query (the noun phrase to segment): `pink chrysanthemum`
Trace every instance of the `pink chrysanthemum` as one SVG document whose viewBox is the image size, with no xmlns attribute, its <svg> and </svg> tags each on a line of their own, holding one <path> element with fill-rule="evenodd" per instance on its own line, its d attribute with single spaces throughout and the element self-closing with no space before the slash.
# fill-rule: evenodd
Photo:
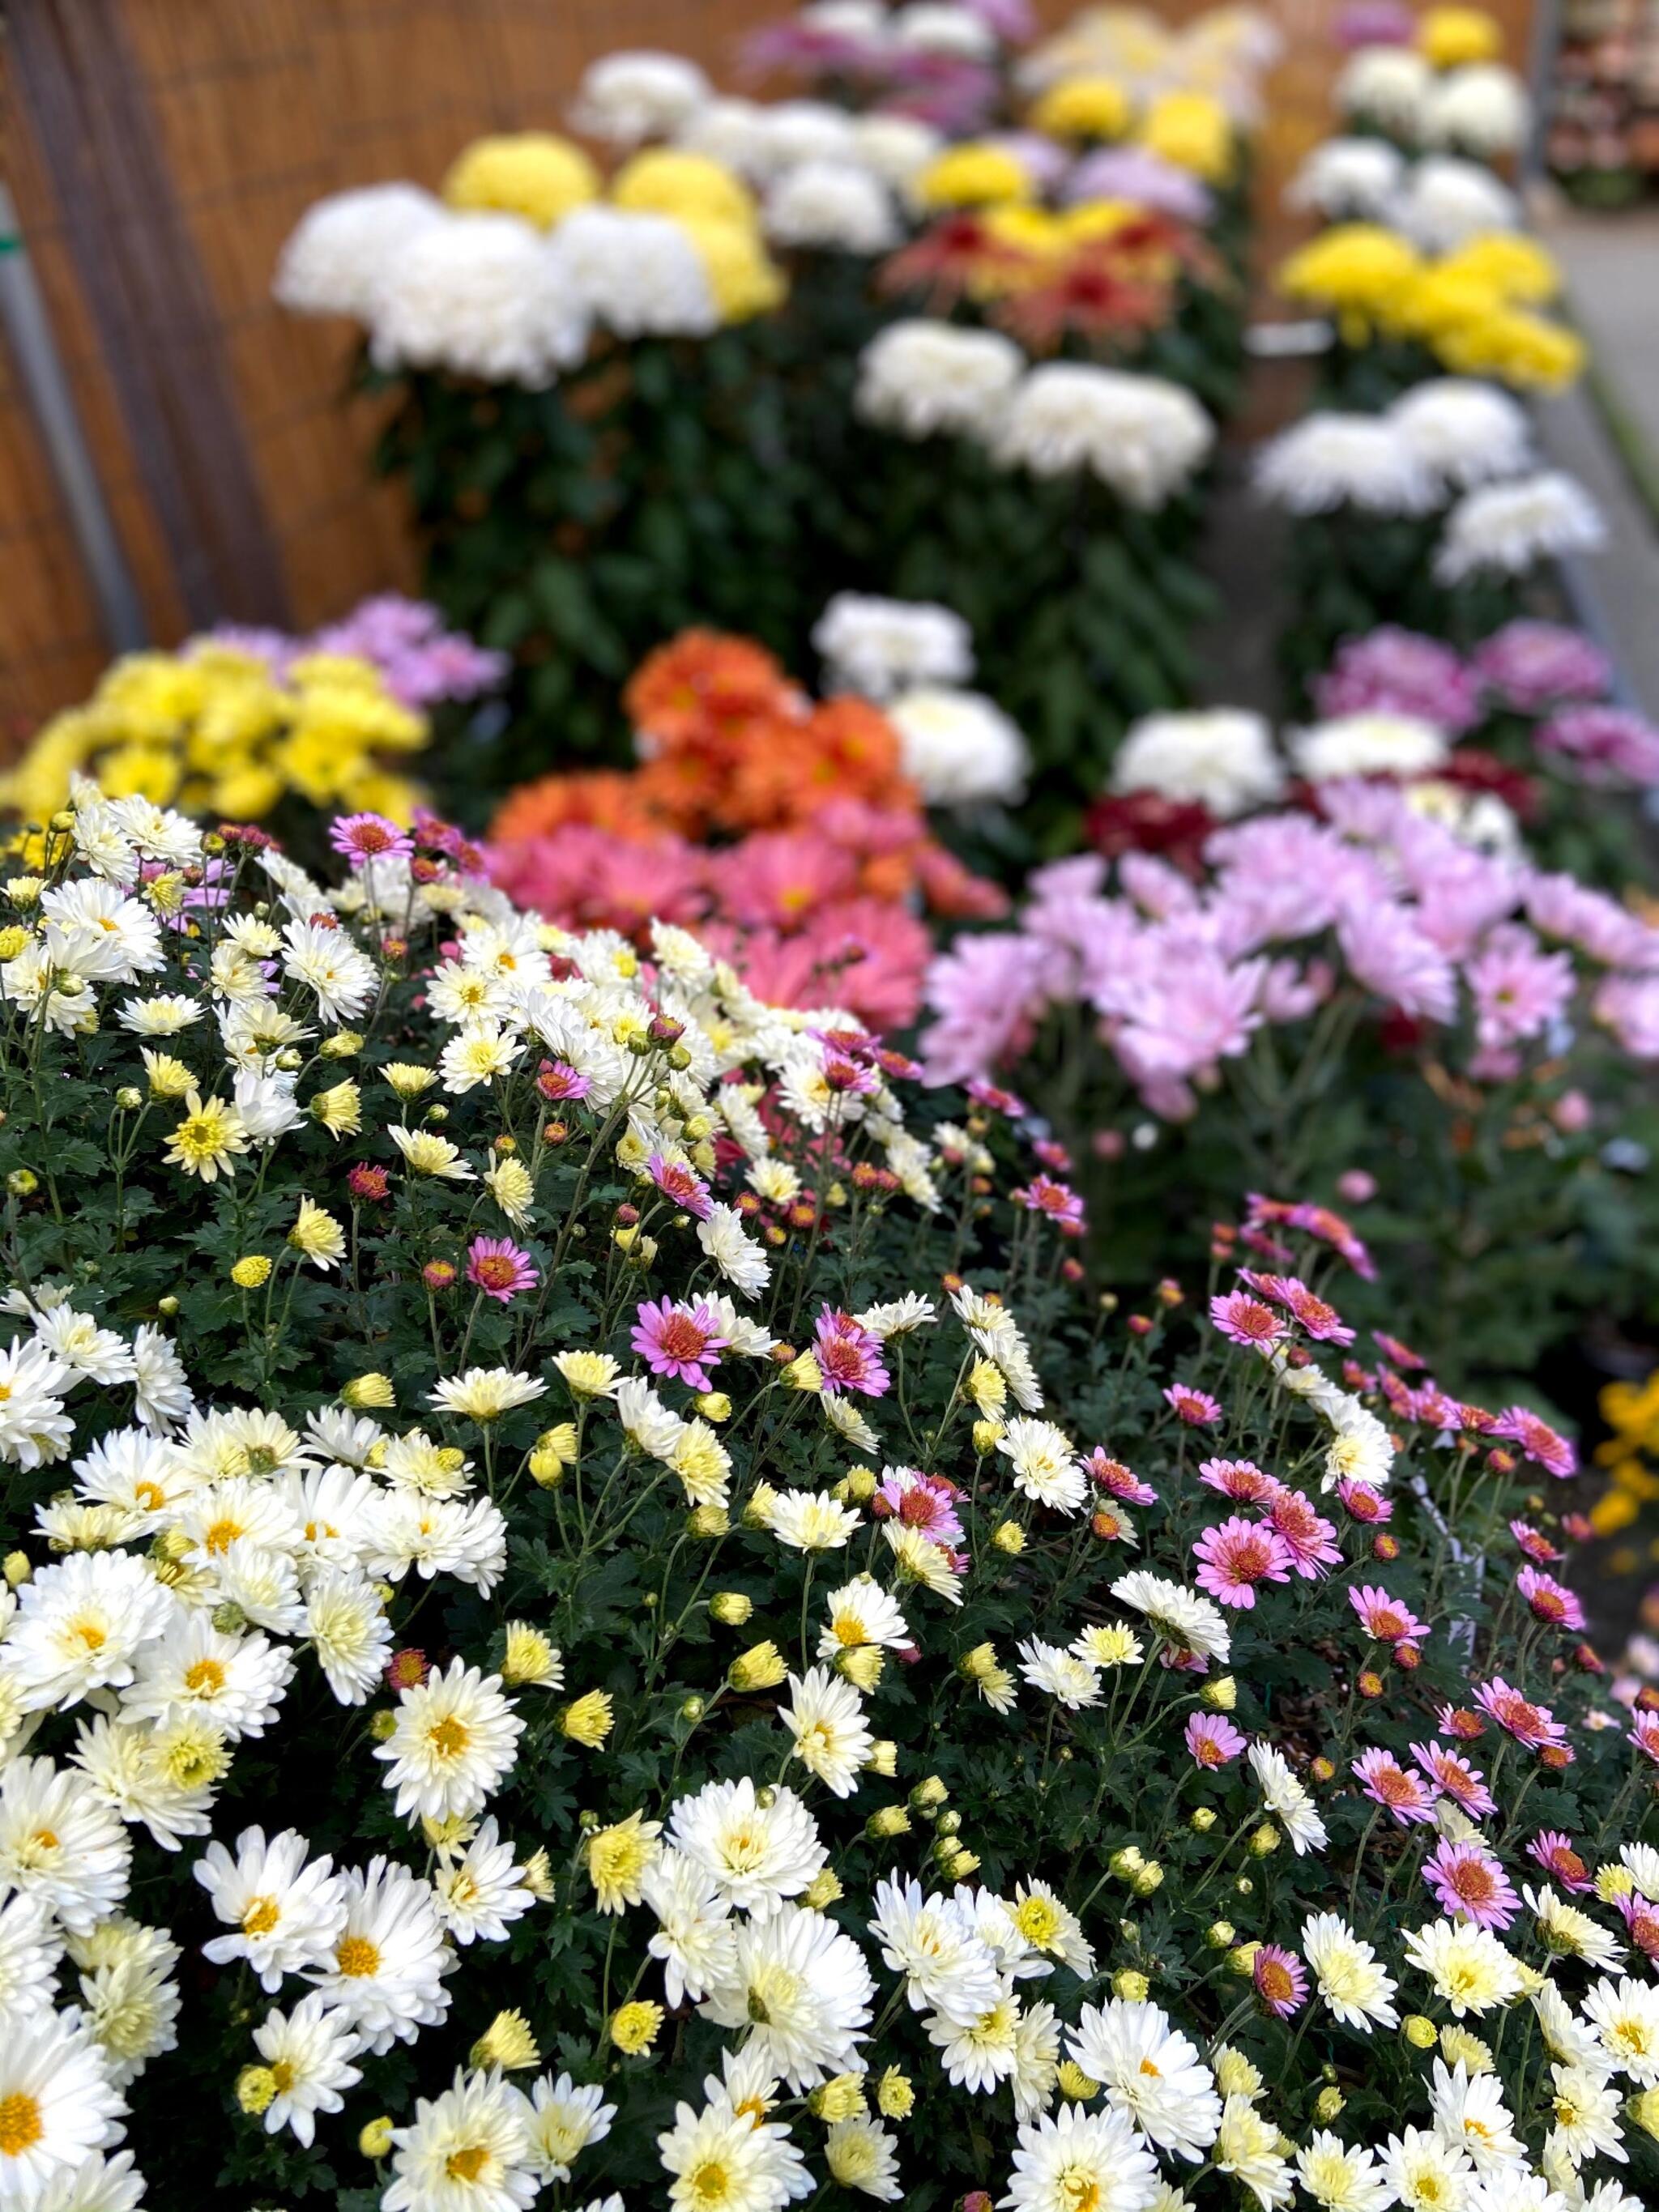
<svg viewBox="0 0 1659 2212">
<path fill-rule="evenodd" d="M 1536 1620 L 1575 1632 L 1582 1632 L 1587 1624 L 1583 1606 L 1577 1595 L 1550 1575 L 1530 1565 L 1520 1569 L 1516 1579 L 1517 1589 Z"/>
<path fill-rule="evenodd" d="M 976 1103 L 1012 1120 L 1022 1119 L 1030 1111 L 1026 1103 L 1015 1094 L 982 1079 L 975 1079 L 966 1085 L 969 1097 Z"/>
<path fill-rule="evenodd" d="M 1219 1715 L 1197 1712 L 1188 1718 L 1183 1736 L 1190 1753 L 1200 1766 L 1211 1769 L 1219 1768 L 1238 1756 L 1247 1747 L 1248 1739 L 1231 1721 Z"/>
<path fill-rule="evenodd" d="M 1454 1431 L 1464 1426 L 1466 1408 L 1431 1378 L 1409 1393 L 1407 1416 L 1439 1432 Z"/>
<path fill-rule="evenodd" d="M 1338 1484 L 1338 1495 L 1346 1510 L 1357 1520 L 1368 1524 L 1387 1522 L 1393 1516 L 1393 1503 L 1369 1485 L 1351 1478 L 1342 1478 Z"/>
<path fill-rule="evenodd" d="M 412 838 L 388 818 L 375 812 L 365 812 L 335 818 L 328 832 L 331 847 L 356 867 L 377 860 L 410 858 L 415 850 Z"/>
<path fill-rule="evenodd" d="M 542 1097 L 551 1103 L 577 1102 L 587 1097 L 592 1087 L 592 1079 L 566 1061 L 545 1058 L 541 1061 L 536 1079 L 536 1087 Z"/>
<path fill-rule="evenodd" d="M 1027 1185 L 1011 1191 L 1012 1200 L 1030 1212 L 1040 1213 L 1054 1222 L 1063 1234 L 1073 1237 L 1081 1236 L 1085 1224 L 1082 1197 L 1064 1183 L 1042 1175 L 1034 1175 Z"/>
<path fill-rule="evenodd" d="M 1430 1633 L 1428 1625 L 1418 1620 L 1409 1608 L 1378 1585 L 1350 1589 L 1347 1596 L 1371 1640 L 1395 1644 L 1404 1642 L 1419 1642 Z"/>
<path fill-rule="evenodd" d="M 1421 1369 L 1426 1365 L 1425 1359 L 1401 1340 L 1384 1332 L 1374 1330 L 1372 1334 L 1374 1340 L 1388 1359 L 1397 1368 L 1407 1371 Z"/>
<path fill-rule="evenodd" d="M 681 1210 L 703 1221 L 708 1218 L 712 1212 L 712 1203 L 708 1186 L 684 1163 L 669 1160 L 660 1152 L 651 1153 L 646 1169 L 652 1182 Z"/>
<path fill-rule="evenodd" d="M 469 1247 L 466 1279 L 485 1295 L 506 1304 L 520 1292 L 534 1288 L 540 1280 L 539 1272 L 527 1254 L 509 1239 L 477 1237 Z"/>
<path fill-rule="evenodd" d="M 886 1468 L 871 1502 L 871 1512 L 877 1518 L 895 1518 L 916 1529 L 943 1547 L 954 1550 L 964 1541 L 964 1528 L 956 1509 L 957 1490 L 941 1477 L 925 1474 L 908 1468 Z"/>
<path fill-rule="evenodd" d="M 873 1398 L 886 1394 L 890 1378 L 882 1359 L 882 1340 L 845 1312 L 825 1306 L 817 1321 L 813 1348 L 823 1378 L 823 1389 L 827 1395 L 851 1390 Z"/>
<path fill-rule="evenodd" d="M 1634 1714 L 1632 1728 L 1627 1732 L 1627 1740 L 1652 1761 L 1659 1765 L 1659 1715 L 1644 1711 Z"/>
<path fill-rule="evenodd" d="M 1518 1547 L 1528 1559 L 1538 1566 L 1547 1566 L 1559 1562 L 1565 1557 L 1565 1552 L 1543 1534 L 1523 1519 L 1515 1517 L 1508 1524 Z"/>
<path fill-rule="evenodd" d="M 1304 1968 L 1295 1954 L 1278 1944 L 1263 1943 L 1255 1949 L 1251 1969 L 1254 1985 L 1267 2010 L 1279 2018 L 1288 2018 L 1297 2012 L 1307 1999 L 1308 1984 Z"/>
<path fill-rule="evenodd" d="M 1182 1421 L 1194 1426 L 1210 1426 L 1220 1419 L 1222 1411 L 1219 1401 L 1203 1390 L 1185 1383 L 1178 1382 L 1165 1388 L 1163 1396 Z"/>
<path fill-rule="evenodd" d="M 1623 1918 L 1632 1941 L 1652 1963 L 1659 1960 L 1659 1910 L 1637 1890 L 1616 1895 L 1614 1902 Z"/>
<path fill-rule="evenodd" d="M 635 1351 L 646 1359 L 653 1375 L 674 1376 L 701 1393 L 711 1389 L 709 1368 L 719 1364 L 719 1355 L 728 1345 L 714 1310 L 706 1303 L 672 1302 L 665 1297 L 653 1304 L 649 1301 L 641 1302 L 629 1340 Z"/>
<path fill-rule="evenodd" d="M 1237 1516 L 1204 1532 L 1192 1547 L 1200 1565 L 1194 1578 L 1199 1587 L 1225 1606 L 1250 1610 L 1255 1604 L 1255 1584 L 1264 1581 L 1283 1583 L 1288 1580 L 1292 1563 L 1289 1547 L 1273 1528 Z"/>
<path fill-rule="evenodd" d="M 1364 1794 L 1387 1810 L 1400 1826 L 1427 1822 L 1433 1817 L 1434 1795 L 1420 1777 L 1406 1770 L 1389 1751 L 1373 1747 L 1352 1763 L 1352 1771 L 1359 1781 Z"/>
<path fill-rule="evenodd" d="M 1502 1729 L 1530 1750 L 1566 1741 L 1566 1728 L 1556 1721 L 1548 1707 L 1534 1705 L 1498 1676 L 1474 1686 L 1475 1701 Z M 1659 1748 L 1653 1754 L 1659 1759 Z"/>
<path fill-rule="evenodd" d="M 426 1263 L 421 1270 L 422 1279 L 428 1290 L 440 1291 L 451 1289 L 458 1279 L 458 1270 L 451 1261 L 434 1260 Z"/>
<path fill-rule="evenodd" d="M 1312 1291 L 1297 1276 L 1243 1271 L 1242 1278 L 1253 1290 L 1285 1307 L 1309 1335 L 1317 1340 L 1347 1346 L 1354 1341 L 1355 1331 L 1343 1323 L 1337 1310 Z"/>
<path fill-rule="evenodd" d="M 1528 1856 L 1565 1890 L 1576 1895 L 1593 1892 L 1595 1883 L 1587 1864 L 1565 1832 L 1547 1830 L 1539 1832 L 1527 1846 Z"/>
<path fill-rule="evenodd" d="M 1232 1499 L 1250 1504 L 1265 1504 L 1273 1497 L 1276 1480 L 1249 1461 L 1213 1458 L 1200 1463 L 1198 1478 L 1202 1484 Z"/>
<path fill-rule="evenodd" d="M 1571 1443 L 1529 1409 L 1516 1404 L 1502 1410 L 1492 1422 L 1488 1433 L 1516 1441 L 1526 1457 L 1544 1467 L 1551 1474 L 1562 1480 L 1571 1478 L 1577 1471 L 1577 1453 Z"/>
<path fill-rule="evenodd" d="M 1121 1503 L 1146 1506 L 1157 1502 L 1158 1493 L 1154 1488 L 1135 1475 L 1128 1468 L 1107 1454 L 1103 1447 L 1097 1447 L 1082 1462 L 1084 1469 L 1097 1486 Z"/>
<path fill-rule="evenodd" d="M 1210 1304 L 1210 1319 L 1219 1331 L 1234 1342 L 1249 1346 L 1272 1346 L 1285 1335 L 1284 1325 L 1268 1305 L 1240 1290 L 1212 1297 Z"/>
<path fill-rule="evenodd" d="M 1497 1804 L 1480 1772 L 1456 1753 L 1438 1744 L 1412 1744 L 1411 1755 L 1426 1778 L 1455 1801 L 1465 1814 L 1476 1820 L 1495 1812 Z"/>
<path fill-rule="evenodd" d="M 1508 1927 L 1519 1912 L 1521 1901 L 1497 1859 L 1477 1839 L 1455 1843 L 1443 1838 L 1422 1868 L 1423 1878 L 1448 1917 L 1462 1916 L 1481 1928 L 1500 1932 Z"/>
<path fill-rule="evenodd" d="M 1466 1708 L 1443 1704 L 1436 1710 L 1436 1726 L 1442 1734 L 1454 1736 L 1463 1741 L 1480 1741 L 1486 1734 L 1485 1725 L 1478 1714 Z"/>
<path fill-rule="evenodd" d="M 1276 1489 L 1266 1507 L 1271 1524 L 1287 1546 L 1294 1571 L 1304 1579 L 1319 1579 L 1328 1567 L 1341 1564 L 1343 1554 L 1335 1541 L 1335 1526 L 1319 1515 L 1310 1499 L 1303 1493 L 1283 1484 Z"/>
</svg>

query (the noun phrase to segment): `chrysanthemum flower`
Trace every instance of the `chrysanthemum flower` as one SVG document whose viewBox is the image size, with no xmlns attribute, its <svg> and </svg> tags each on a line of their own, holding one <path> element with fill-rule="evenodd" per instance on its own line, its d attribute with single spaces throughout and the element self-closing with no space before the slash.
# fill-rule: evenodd
<svg viewBox="0 0 1659 2212">
<path fill-rule="evenodd" d="M 706 1300 L 696 1304 L 664 1297 L 655 1303 L 641 1301 L 629 1339 L 634 1349 L 644 1358 L 653 1374 L 676 1377 L 701 1393 L 712 1388 L 708 1369 L 719 1364 L 719 1354 L 727 1347 L 730 1339 L 721 1332 L 718 1316 Z"/>
<path fill-rule="evenodd" d="M 1582 1632 L 1587 1621 L 1582 1603 L 1575 1594 L 1551 1576 L 1528 1565 L 1518 1571 L 1515 1586 L 1536 1620 L 1575 1632 Z"/>
<path fill-rule="evenodd" d="M 1307 1999 L 1308 1982 L 1305 1969 L 1295 1954 L 1278 1944 L 1264 1943 L 1257 1947 L 1251 1962 L 1251 1978 L 1267 2011 L 1279 2018 L 1291 2018 Z"/>
<path fill-rule="evenodd" d="M 1285 1583 L 1290 1577 L 1292 1562 L 1289 1547 L 1272 1527 L 1237 1516 L 1204 1533 L 1192 1547 L 1200 1564 L 1194 1578 L 1200 1587 L 1224 1605 L 1249 1610 L 1255 1606 L 1255 1585 L 1261 1582 Z"/>
<path fill-rule="evenodd" d="M 1555 1720 L 1549 1708 L 1532 1703 L 1500 1677 L 1474 1685 L 1475 1702 L 1504 1730 L 1529 1750 L 1567 1742 L 1565 1726 Z"/>
<path fill-rule="evenodd" d="M 1352 1762 L 1352 1771 L 1361 1784 L 1364 1794 L 1387 1810 L 1399 1826 L 1427 1821 L 1433 1818 L 1434 1796 L 1420 1778 L 1402 1768 L 1390 1753 L 1372 1747 Z"/>
<path fill-rule="evenodd" d="M 385 817 L 370 811 L 336 817 L 328 832 L 331 847 L 357 868 L 380 860 L 404 860 L 412 856 L 415 848 L 410 836 Z"/>
<path fill-rule="evenodd" d="M 1370 1639 L 1397 1645 L 1405 1642 L 1419 1643 L 1431 1633 L 1427 1624 L 1417 1619 L 1411 1609 L 1379 1586 L 1364 1586 L 1349 1590 L 1349 1599 Z"/>
<path fill-rule="evenodd" d="M 1182 1422 L 1194 1426 L 1210 1426 L 1221 1418 L 1222 1408 L 1219 1402 L 1207 1393 L 1191 1385 L 1178 1382 L 1166 1388 L 1163 1393 L 1164 1399 Z"/>
<path fill-rule="evenodd" d="M 1245 1750 L 1248 1740 L 1225 1717 L 1204 1713 L 1189 1715 L 1183 1731 L 1186 1746 L 1200 1767 L 1216 1769 L 1228 1763 Z"/>
<path fill-rule="evenodd" d="M 527 1254 L 508 1238 L 475 1237 L 468 1250 L 467 1279 L 486 1296 L 505 1304 L 520 1292 L 534 1288 L 540 1279 L 539 1272 Z"/>
<path fill-rule="evenodd" d="M 872 1397 L 884 1395 L 890 1386 L 890 1375 L 882 1360 L 882 1340 L 847 1313 L 824 1306 L 815 1326 L 813 1350 L 823 1379 L 823 1389 L 828 1395 L 848 1390 Z"/>
<path fill-rule="evenodd" d="M 1462 1914 L 1480 1926 L 1502 1932 L 1521 1911 L 1520 1899 L 1494 1856 L 1478 1839 L 1455 1843 L 1443 1838 L 1422 1868 L 1423 1877 L 1447 1915 Z"/>
<path fill-rule="evenodd" d="M 1593 1892 L 1595 1884 L 1585 1862 L 1566 1834 L 1559 1831 L 1540 1830 L 1527 1845 L 1528 1856 L 1571 1894 L 1583 1894 Z"/>
</svg>

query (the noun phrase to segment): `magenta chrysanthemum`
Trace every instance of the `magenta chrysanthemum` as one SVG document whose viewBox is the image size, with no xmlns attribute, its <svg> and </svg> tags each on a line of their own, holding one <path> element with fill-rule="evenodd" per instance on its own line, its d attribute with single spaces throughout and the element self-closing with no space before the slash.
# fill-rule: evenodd
<svg viewBox="0 0 1659 2212">
<path fill-rule="evenodd" d="M 653 1374 L 677 1377 L 700 1393 L 711 1388 L 708 1368 L 718 1364 L 718 1356 L 729 1344 L 714 1310 L 706 1303 L 673 1302 L 665 1297 L 656 1303 L 641 1302 L 630 1338 L 633 1349 L 646 1359 Z"/>
<path fill-rule="evenodd" d="M 387 817 L 374 812 L 365 812 L 335 818 L 328 832 L 331 847 L 356 867 L 378 860 L 408 859 L 415 850 L 412 838 Z"/>
<path fill-rule="evenodd" d="M 1423 1878 L 1448 1916 L 1461 1915 L 1481 1928 L 1500 1932 L 1507 1928 L 1520 1911 L 1521 1901 L 1495 1856 L 1478 1839 L 1455 1843 L 1443 1838 L 1422 1868 Z"/>
<path fill-rule="evenodd" d="M 816 1324 L 813 1349 L 823 1379 L 823 1389 L 827 1395 L 850 1391 L 873 1397 L 884 1395 L 890 1387 L 890 1375 L 883 1362 L 881 1340 L 844 1312 L 825 1306 Z"/>
<path fill-rule="evenodd" d="M 484 1295 L 506 1304 L 520 1292 L 534 1288 L 540 1280 L 539 1271 L 526 1253 L 508 1239 L 477 1237 L 469 1248 L 466 1277 Z"/>
<path fill-rule="evenodd" d="M 1206 1531 L 1194 1543 L 1194 1553 L 1200 1564 L 1194 1578 L 1198 1586 L 1224 1605 L 1249 1610 L 1255 1605 L 1255 1584 L 1264 1581 L 1284 1583 L 1289 1579 L 1292 1563 L 1289 1547 L 1272 1527 L 1237 1516 Z"/>
</svg>

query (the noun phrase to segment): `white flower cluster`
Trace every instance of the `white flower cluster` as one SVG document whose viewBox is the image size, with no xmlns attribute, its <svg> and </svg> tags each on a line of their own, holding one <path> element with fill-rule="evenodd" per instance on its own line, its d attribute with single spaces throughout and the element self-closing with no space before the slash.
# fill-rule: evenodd
<svg viewBox="0 0 1659 2212">
<path fill-rule="evenodd" d="M 1408 145 L 1460 150 L 1483 159 L 1516 152 L 1525 142 L 1531 121 L 1530 104 L 1523 82 L 1512 70 L 1498 64 L 1480 62 L 1436 73 L 1424 57 L 1408 47 L 1368 45 L 1354 53 L 1342 69 L 1336 85 L 1336 100 L 1346 115 L 1373 125 Z"/>
<path fill-rule="evenodd" d="M 1065 362 L 1029 367 L 1018 346 L 998 333 L 963 329 L 919 317 L 891 324 L 867 345 L 860 359 L 854 405 L 863 419 L 915 441 L 937 434 L 966 437 L 981 443 L 1005 467 L 1022 466 L 1042 477 L 1091 473 L 1131 507 L 1155 511 L 1186 486 L 1212 449 L 1214 426 L 1189 392 L 1164 379 Z"/>
<path fill-rule="evenodd" d="M 803 99 L 765 103 L 738 98 L 715 98 L 691 113 L 673 134 L 676 146 L 716 159 L 759 188 L 775 185 L 798 167 L 823 163 L 855 168 L 901 193 L 939 151 L 944 140 L 934 126 L 907 115 L 878 112 L 857 116 L 823 102 Z"/>
<path fill-rule="evenodd" d="M 1578 481 L 1562 471 L 1547 471 L 1471 489 L 1450 512 L 1435 558 L 1435 574 L 1449 585 L 1479 575 L 1522 576 L 1547 561 L 1599 550 L 1606 540 L 1605 524 L 1593 500 Z"/>
<path fill-rule="evenodd" d="M 1271 441 L 1256 459 L 1256 487 L 1267 499 L 1291 514 L 1313 515 L 1346 507 L 1381 517 L 1426 515 L 1470 488 L 1518 477 L 1532 464 L 1532 433 L 1524 409 L 1499 388 L 1475 380 L 1441 377 L 1416 385 L 1378 416 L 1318 410 Z"/>
<path fill-rule="evenodd" d="M 1510 232 L 1522 228 L 1521 208 L 1515 196 L 1483 164 L 1449 155 L 1429 155 L 1411 163 L 1385 138 L 1338 137 L 1319 145 L 1307 156 L 1286 192 L 1288 205 L 1316 212 L 1332 222 L 1357 220 L 1381 222 L 1399 231 L 1425 254 L 1448 254 L 1484 234 Z"/>
</svg>

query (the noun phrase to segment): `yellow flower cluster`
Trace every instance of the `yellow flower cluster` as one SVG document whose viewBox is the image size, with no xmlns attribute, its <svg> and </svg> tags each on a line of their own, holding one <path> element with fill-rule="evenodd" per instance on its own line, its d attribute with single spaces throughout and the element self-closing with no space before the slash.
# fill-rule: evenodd
<svg viewBox="0 0 1659 2212">
<path fill-rule="evenodd" d="M 353 656 L 316 653 L 295 660 L 281 678 L 258 657 L 228 646 L 204 641 L 182 653 L 139 653 L 114 662 L 88 702 L 58 715 L 40 731 L 17 767 L 0 779 L 0 806 L 34 820 L 47 820 L 67 799 L 75 775 L 89 776 L 112 798 L 137 794 L 193 813 L 240 821 L 259 820 L 291 793 L 316 805 L 378 811 L 406 821 L 421 796 L 417 787 L 384 764 L 384 757 L 402 757 L 421 750 L 429 739 L 428 719 L 393 698 L 374 664 Z"/>
<path fill-rule="evenodd" d="M 1135 99 L 1117 78 L 1097 72 L 1065 76 L 1049 86 L 1034 104 L 1028 120 L 1035 130 L 1069 141 L 1127 141 L 1211 183 L 1225 183 L 1233 173 L 1237 151 L 1232 124 L 1224 102 L 1206 91 L 1167 89 L 1147 100 L 1137 120 Z M 972 143 L 947 150 L 922 175 L 922 199 L 925 205 L 981 205 L 1001 199 L 1028 197 L 1031 187 L 1017 157 L 1000 147 Z M 1002 181 L 1012 171 L 1020 182 Z"/>
<path fill-rule="evenodd" d="M 1398 234 L 1376 224 L 1352 223 L 1334 226 L 1281 264 L 1278 282 L 1286 296 L 1333 315 L 1346 343 L 1358 345 L 1377 337 L 1413 337 L 1426 345 L 1452 374 L 1491 377 L 1522 390 L 1561 391 L 1583 371 L 1584 350 L 1575 332 L 1532 310 L 1554 299 L 1559 289 L 1559 271 L 1552 256 L 1534 240 L 1514 232 L 1487 234 L 1437 259 L 1426 259 Z"/>
<path fill-rule="evenodd" d="M 1637 1519 L 1642 1505 L 1659 1499 L 1659 1475 L 1649 1462 L 1659 1459 L 1659 1368 L 1642 1383 L 1613 1382 L 1600 1392 L 1599 1409 L 1613 1436 L 1596 1448 L 1595 1460 L 1608 1469 L 1609 1487 L 1592 1508 L 1589 1516 L 1598 1534 L 1609 1536 L 1628 1527 Z"/>
<path fill-rule="evenodd" d="M 687 233 L 702 263 L 723 321 L 738 323 L 778 307 L 787 294 L 787 280 L 766 251 L 754 198 L 740 178 L 712 158 L 666 148 L 650 148 L 632 156 L 610 181 L 609 198 L 617 208 L 670 216 Z M 605 180 L 587 155 L 573 142 L 548 132 L 530 132 L 482 138 L 467 148 L 450 168 L 442 185 L 445 201 L 459 210 L 510 212 L 550 233 L 574 210 L 605 196 Z"/>
<path fill-rule="evenodd" d="M 1417 21 L 1415 41 L 1418 50 L 1434 69 L 1443 70 L 1499 60 L 1503 51 L 1503 33 L 1496 18 L 1484 9 L 1460 5 L 1446 5 L 1427 9 Z"/>
<path fill-rule="evenodd" d="M 1036 103 L 1029 117 L 1032 128 L 1053 137 L 1071 140 L 1085 139 L 1115 140 L 1126 135 L 1133 118 L 1133 105 L 1128 93 L 1115 77 L 1091 73 L 1062 80 L 1048 88 Z"/>
</svg>

